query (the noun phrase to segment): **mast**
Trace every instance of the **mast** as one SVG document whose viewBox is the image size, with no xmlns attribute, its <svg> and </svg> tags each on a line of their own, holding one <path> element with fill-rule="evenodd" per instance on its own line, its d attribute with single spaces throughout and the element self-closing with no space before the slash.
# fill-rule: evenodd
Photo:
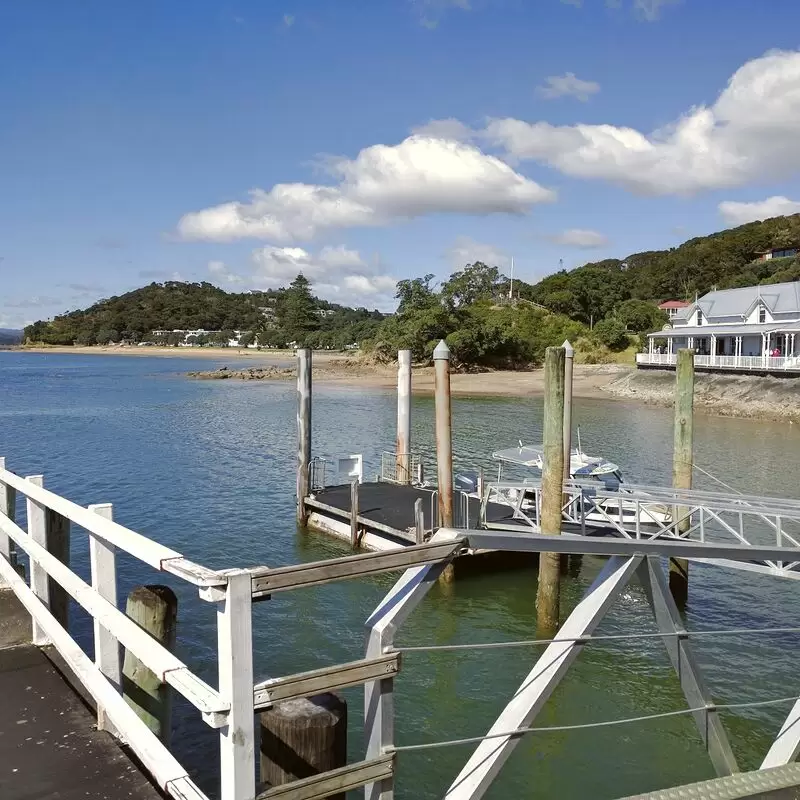
<svg viewBox="0 0 800 800">
<path fill-rule="evenodd" d="M 512 255 L 511 260 L 510 282 L 509 299 L 511 301 L 513 301 L 513 286 L 514 264 L 514 258 Z"/>
</svg>

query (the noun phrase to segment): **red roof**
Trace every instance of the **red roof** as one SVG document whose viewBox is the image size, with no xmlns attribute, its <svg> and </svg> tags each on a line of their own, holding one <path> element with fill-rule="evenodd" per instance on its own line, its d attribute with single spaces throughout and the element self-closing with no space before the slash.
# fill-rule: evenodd
<svg viewBox="0 0 800 800">
<path fill-rule="evenodd" d="M 678 300 L 668 300 L 658 305 L 658 308 L 663 310 L 674 309 L 679 309 L 684 308 L 689 306 L 691 304 L 689 302 Z"/>
</svg>

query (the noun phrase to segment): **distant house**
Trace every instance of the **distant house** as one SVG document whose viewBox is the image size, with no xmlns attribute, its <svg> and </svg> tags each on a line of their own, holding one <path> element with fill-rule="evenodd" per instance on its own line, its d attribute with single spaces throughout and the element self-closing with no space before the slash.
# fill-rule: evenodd
<svg viewBox="0 0 800 800">
<path fill-rule="evenodd" d="M 666 300 L 658 305 L 659 309 L 666 312 L 671 320 L 677 316 L 681 310 L 689 306 L 690 303 L 680 300 Z"/>
<path fill-rule="evenodd" d="M 775 248 L 757 253 L 757 260 L 761 261 L 770 260 L 774 258 L 794 257 L 797 256 L 800 250 L 800 246 L 792 246 L 790 247 Z"/>
<path fill-rule="evenodd" d="M 694 349 L 696 366 L 714 369 L 741 369 L 771 372 L 800 369 L 800 281 L 712 291 L 681 309 L 671 320 L 671 324 L 663 330 L 649 335 L 649 352 L 637 356 L 639 366 L 674 365 L 676 351 L 681 348 Z M 655 343 L 666 339 L 666 352 L 661 352 L 662 346 Z"/>
</svg>

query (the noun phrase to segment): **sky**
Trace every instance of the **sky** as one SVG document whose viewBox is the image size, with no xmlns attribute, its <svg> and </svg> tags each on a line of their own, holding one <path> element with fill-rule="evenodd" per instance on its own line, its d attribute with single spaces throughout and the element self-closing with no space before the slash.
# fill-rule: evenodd
<svg viewBox="0 0 800 800">
<path fill-rule="evenodd" d="M 392 310 L 395 281 L 431 273 L 439 280 L 479 259 L 530 281 L 591 261 L 676 246 L 687 239 L 748 221 L 800 211 L 800 5 L 794 0 L 246 0 L 117 0 L 0 2 L 0 327 L 18 327 L 155 281 L 204 280 L 235 291 L 283 286 L 302 270 L 318 294 L 331 301 Z"/>
</svg>

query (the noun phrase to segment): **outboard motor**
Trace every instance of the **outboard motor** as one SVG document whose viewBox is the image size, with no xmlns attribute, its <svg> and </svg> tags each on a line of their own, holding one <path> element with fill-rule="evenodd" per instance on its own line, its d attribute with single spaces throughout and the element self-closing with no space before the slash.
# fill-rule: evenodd
<svg viewBox="0 0 800 800">
<path fill-rule="evenodd" d="M 454 484 L 456 490 L 471 494 L 477 492 L 478 488 L 478 473 L 469 472 L 455 475 Z"/>
</svg>

